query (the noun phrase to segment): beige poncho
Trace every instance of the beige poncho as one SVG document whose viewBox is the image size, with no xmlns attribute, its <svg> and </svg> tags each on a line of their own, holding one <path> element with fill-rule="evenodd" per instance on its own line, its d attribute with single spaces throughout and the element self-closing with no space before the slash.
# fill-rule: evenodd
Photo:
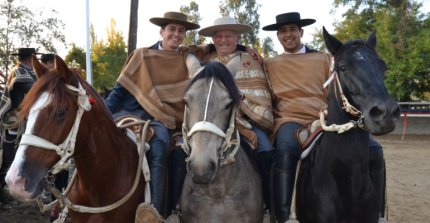
<svg viewBox="0 0 430 223">
<path fill-rule="evenodd" d="M 273 92 L 274 96 L 274 112 L 275 134 L 281 124 L 288 122 L 295 122 L 301 124 L 305 124 L 319 118 L 319 110 L 327 106 L 327 95 L 323 88 L 323 83 L 329 78 L 330 72 L 330 63 L 331 59 L 328 54 L 317 52 L 319 53 L 295 54 L 286 54 L 280 55 L 274 58 L 267 59 L 265 62 L 266 69 Z"/>
</svg>

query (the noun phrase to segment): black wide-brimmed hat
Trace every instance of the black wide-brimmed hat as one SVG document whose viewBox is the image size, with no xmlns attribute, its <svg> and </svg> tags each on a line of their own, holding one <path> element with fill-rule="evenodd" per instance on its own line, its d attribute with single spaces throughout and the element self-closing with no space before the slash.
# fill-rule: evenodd
<svg viewBox="0 0 430 223">
<path fill-rule="evenodd" d="M 300 27 L 302 27 L 313 24 L 317 20 L 313 19 L 301 19 L 300 14 L 297 12 L 290 12 L 288 13 L 280 14 L 276 16 L 276 23 L 274 24 L 268 25 L 262 28 L 263 30 L 268 31 L 277 31 L 281 26 L 289 24 L 295 24 Z"/>
<path fill-rule="evenodd" d="M 200 28 L 200 25 L 190 22 L 187 19 L 187 15 L 177 12 L 166 12 L 163 17 L 155 17 L 150 19 L 150 22 L 161 27 L 171 23 L 184 25 L 187 30 L 192 30 Z"/>
<path fill-rule="evenodd" d="M 44 63 L 46 63 L 47 62 L 55 59 L 54 55 L 56 54 L 47 53 L 49 54 L 42 54 L 40 60 Z"/>
<path fill-rule="evenodd" d="M 18 51 L 18 53 L 12 53 L 9 55 L 22 56 L 31 56 L 33 54 L 39 54 L 41 53 L 36 53 L 36 52 L 35 48 L 19 48 Z"/>
</svg>

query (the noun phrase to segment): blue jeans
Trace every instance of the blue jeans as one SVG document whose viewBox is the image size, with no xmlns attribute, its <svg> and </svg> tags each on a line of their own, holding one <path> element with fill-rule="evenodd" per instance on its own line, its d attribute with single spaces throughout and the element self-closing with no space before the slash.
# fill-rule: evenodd
<svg viewBox="0 0 430 223">
<path fill-rule="evenodd" d="M 251 130 L 256 134 L 257 138 L 257 147 L 256 152 L 271 151 L 274 149 L 272 143 L 269 138 L 267 133 L 262 129 L 259 127 L 255 125 L 252 125 L 252 129 Z"/>
<path fill-rule="evenodd" d="M 289 122 L 282 124 L 278 131 L 276 135 L 275 142 L 275 156 L 279 153 L 285 153 L 289 154 L 295 158 L 297 160 L 299 160 L 301 153 L 300 145 L 297 141 L 296 136 L 296 132 L 302 125 L 297 123 Z"/>
</svg>

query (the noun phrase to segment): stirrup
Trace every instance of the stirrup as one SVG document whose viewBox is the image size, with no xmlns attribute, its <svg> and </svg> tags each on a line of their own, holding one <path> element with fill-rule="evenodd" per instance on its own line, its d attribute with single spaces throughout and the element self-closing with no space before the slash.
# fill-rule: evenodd
<svg viewBox="0 0 430 223">
<path fill-rule="evenodd" d="M 137 207 L 135 219 L 135 223 L 161 223 L 164 221 L 156 209 L 147 202 L 143 202 L 145 203 L 138 204 L 140 205 Z"/>
</svg>

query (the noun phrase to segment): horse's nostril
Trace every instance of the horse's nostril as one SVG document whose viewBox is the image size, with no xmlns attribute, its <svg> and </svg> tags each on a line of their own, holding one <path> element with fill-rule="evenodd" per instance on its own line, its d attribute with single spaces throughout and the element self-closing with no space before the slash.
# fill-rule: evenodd
<svg viewBox="0 0 430 223">
<path fill-rule="evenodd" d="M 383 116 L 385 113 L 385 109 L 386 111 L 385 107 L 377 106 L 373 107 L 369 112 L 369 115 L 374 118 L 377 118 Z"/>
</svg>

